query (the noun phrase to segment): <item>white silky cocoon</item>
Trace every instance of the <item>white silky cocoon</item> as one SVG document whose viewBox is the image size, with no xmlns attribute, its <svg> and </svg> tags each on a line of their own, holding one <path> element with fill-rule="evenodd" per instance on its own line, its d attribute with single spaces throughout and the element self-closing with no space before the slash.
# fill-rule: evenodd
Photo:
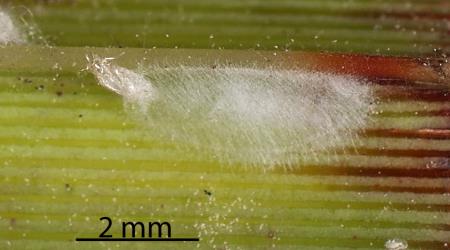
<svg viewBox="0 0 450 250">
<path fill-rule="evenodd" d="M 0 45 L 15 44 L 24 44 L 26 41 L 25 37 L 22 33 L 20 29 L 15 25 L 15 23 L 9 14 L 5 11 L 0 8 Z"/>
<path fill-rule="evenodd" d="M 123 96 L 126 106 L 130 107 L 135 117 L 139 117 L 148 132 L 159 139 L 171 141 L 188 152 L 193 152 L 202 159 L 213 160 L 225 165 L 263 166 L 269 169 L 279 165 L 290 168 L 295 167 L 305 159 L 314 159 L 318 154 L 331 153 L 337 148 L 352 145 L 357 138 L 357 133 L 367 125 L 373 97 L 369 86 L 361 81 L 349 76 L 295 70 L 233 66 L 201 67 L 191 67 L 180 65 L 167 67 L 157 66 L 143 67 L 137 72 L 114 65 L 110 60 L 93 56 L 89 61 L 89 68 L 101 85 Z"/>
</svg>

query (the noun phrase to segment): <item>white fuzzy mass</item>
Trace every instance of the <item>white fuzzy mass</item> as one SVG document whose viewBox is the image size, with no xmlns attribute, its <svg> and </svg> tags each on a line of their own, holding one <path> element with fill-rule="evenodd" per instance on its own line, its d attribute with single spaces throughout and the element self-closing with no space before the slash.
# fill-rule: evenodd
<svg viewBox="0 0 450 250">
<path fill-rule="evenodd" d="M 131 103 L 151 134 L 162 140 L 170 141 L 208 159 L 212 159 L 226 165 L 261 165 L 269 168 L 279 165 L 286 167 L 296 167 L 302 159 L 315 157 L 318 153 L 329 152 L 344 145 L 351 145 L 358 137 L 358 131 L 366 127 L 371 107 L 372 94 L 369 86 L 353 77 L 297 70 L 239 67 L 235 66 L 199 67 L 176 66 L 166 67 L 152 66 L 144 68 L 140 73 L 116 66 L 98 57 L 90 67 L 101 85 L 123 96 L 126 103 Z"/>
<path fill-rule="evenodd" d="M 13 44 L 21 44 L 25 43 L 25 38 L 18 27 L 15 24 L 13 20 L 9 14 L 5 11 L 0 9 L 0 45 Z"/>
</svg>

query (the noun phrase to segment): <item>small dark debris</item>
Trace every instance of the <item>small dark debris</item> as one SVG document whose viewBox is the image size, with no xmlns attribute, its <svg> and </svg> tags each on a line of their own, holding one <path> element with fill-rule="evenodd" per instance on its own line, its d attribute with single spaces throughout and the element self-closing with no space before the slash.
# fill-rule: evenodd
<svg viewBox="0 0 450 250">
<path fill-rule="evenodd" d="M 271 239 L 275 239 L 276 237 L 276 232 L 273 230 L 269 230 L 267 233 L 267 238 Z"/>
<path fill-rule="evenodd" d="M 23 80 L 24 83 L 29 84 L 33 82 L 31 79 L 25 78 Z"/>
<path fill-rule="evenodd" d="M 206 195 L 211 196 L 212 194 L 213 193 L 209 191 L 205 189 L 203 190 Z"/>
<path fill-rule="evenodd" d="M 73 188 L 69 185 L 71 184 L 65 183 L 65 186 L 64 184 L 66 191 L 71 191 L 72 189 Z"/>
<path fill-rule="evenodd" d="M 11 218 L 9 222 L 11 227 L 14 227 L 16 224 L 16 218 Z"/>
<path fill-rule="evenodd" d="M 44 89 L 44 85 L 40 85 L 34 88 L 37 90 L 43 90 Z"/>
<path fill-rule="evenodd" d="M 79 114 L 78 117 L 81 118 L 84 116 L 81 114 Z"/>
<path fill-rule="evenodd" d="M 58 96 L 62 96 L 63 94 L 63 92 L 61 91 L 57 91 L 56 94 Z"/>
<path fill-rule="evenodd" d="M 217 67 L 217 65 L 212 65 L 212 69 L 216 69 Z"/>
<path fill-rule="evenodd" d="M 77 95 L 78 93 L 77 92 L 73 92 L 73 95 Z"/>
</svg>

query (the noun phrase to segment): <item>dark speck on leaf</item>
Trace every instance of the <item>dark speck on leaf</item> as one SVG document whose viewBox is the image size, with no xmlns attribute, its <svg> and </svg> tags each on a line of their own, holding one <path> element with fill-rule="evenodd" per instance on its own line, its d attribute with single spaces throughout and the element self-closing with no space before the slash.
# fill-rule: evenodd
<svg viewBox="0 0 450 250">
<path fill-rule="evenodd" d="M 44 85 L 40 85 L 34 88 L 37 90 L 43 90 L 44 89 Z"/>
<path fill-rule="evenodd" d="M 275 239 L 276 237 L 276 232 L 273 230 L 269 230 L 267 233 L 267 238 L 271 239 Z"/>
<path fill-rule="evenodd" d="M 16 219 L 15 218 L 11 218 L 10 221 L 10 226 L 12 226 L 12 227 L 16 225 Z"/>
<path fill-rule="evenodd" d="M 27 78 L 23 79 L 23 82 L 27 84 L 33 83 L 32 82 L 32 80 Z"/>
<path fill-rule="evenodd" d="M 61 91 L 57 91 L 56 94 L 58 96 L 62 96 L 63 94 L 63 92 Z"/>
<path fill-rule="evenodd" d="M 81 118 L 84 116 L 81 114 L 79 114 L 78 117 Z"/>
<path fill-rule="evenodd" d="M 72 189 L 70 185 L 70 184 L 67 183 L 63 186 L 65 186 L 66 191 L 71 191 Z"/>
<path fill-rule="evenodd" d="M 77 92 L 73 92 L 73 95 L 77 95 Z"/>
<path fill-rule="evenodd" d="M 206 195 L 211 196 L 212 194 L 213 193 L 209 191 L 205 189 L 203 190 Z"/>
</svg>

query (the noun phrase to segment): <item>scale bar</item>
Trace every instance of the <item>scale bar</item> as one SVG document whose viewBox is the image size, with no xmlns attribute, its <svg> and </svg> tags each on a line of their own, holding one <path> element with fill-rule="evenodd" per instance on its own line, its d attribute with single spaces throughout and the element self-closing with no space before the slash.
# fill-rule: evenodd
<svg viewBox="0 0 450 250">
<path fill-rule="evenodd" d="M 110 238 L 104 237 L 102 238 L 76 238 L 76 241 L 178 241 L 176 242 L 185 241 L 199 241 L 199 238 Z"/>
</svg>

